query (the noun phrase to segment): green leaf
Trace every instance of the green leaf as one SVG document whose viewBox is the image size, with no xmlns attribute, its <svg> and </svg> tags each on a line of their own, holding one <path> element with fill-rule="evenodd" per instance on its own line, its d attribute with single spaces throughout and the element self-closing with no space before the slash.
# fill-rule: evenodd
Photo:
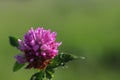
<svg viewBox="0 0 120 80">
<path fill-rule="evenodd" d="M 60 53 L 60 54 L 56 56 L 52 61 L 51 59 L 51 62 L 47 67 L 46 69 L 34 74 L 31 78 L 30 80 L 43 80 L 45 78 L 49 80 L 50 80 L 55 76 L 53 74 L 55 73 L 54 69 L 57 67 L 63 66 L 68 62 L 72 60 L 78 59 L 77 58 L 77 57 L 70 54 L 68 54 Z"/>
<path fill-rule="evenodd" d="M 50 80 L 55 76 L 53 75 L 55 71 L 53 70 L 55 69 L 46 69 L 46 78 Z"/>
<path fill-rule="evenodd" d="M 35 73 L 31 78 L 30 80 L 43 80 L 45 72 L 44 74 L 44 71 L 40 71 L 40 72 Z"/>
<path fill-rule="evenodd" d="M 48 67 L 46 68 L 51 69 L 58 67 L 63 66 L 70 61 L 77 59 L 77 58 L 79 58 L 71 54 L 67 54 L 61 53 L 55 57 L 48 66 Z"/>
<path fill-rule="evenodd" d="M 10 44 L 14 47 L 18 47 L 19 46 L 18 39 L 14 37 L 10 36 L 9 39 Z"/>
<path fill-rule="evenodd" d="M 25 64 L 20 64 L 17 62 L 15 62 L 13 69 L 14 73 L 15 72 L 22 68 Z"/>
</svg>

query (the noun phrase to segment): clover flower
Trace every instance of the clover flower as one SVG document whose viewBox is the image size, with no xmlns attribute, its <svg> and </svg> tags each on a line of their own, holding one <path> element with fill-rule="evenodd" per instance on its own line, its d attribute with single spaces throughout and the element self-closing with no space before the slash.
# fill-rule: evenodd
<svg viewBox="0 0 120 80">
<path fill-rule="evenodd" d="M 61 44 L 61 42 L 56 42 L 56 32 L 52 32 L 49 30 L 47 30 L 43 28 L 37 27 L 39 28 L 35 29 L 31 28 L 26 34 L 25 32 L 24 38 L 23 40 L 10 36 L 9 39 L 11 45 L 21 51 L 21 54 L 17 54 L 15 57 L 16 61 L 13 67 L 13 71 L 15 72 L 21 69 L 21 68 L 25 66 L 26 69 L 35 68 L 33 69 L 38 69 L 38 72 L 37 72 L 31 76 L 30 80 L 42 80 L 46 79 L 51 80 L 53 77 L 55 72 L 55 68 L 59 67 L 64 66 L 70 61 L 77 59 L 78 59 L 78 57 L 71 54 L 63 53 L 63 52 L 58 54 L 58 48 Z M 26 64 L 27 62 L 27 66 Z"/>
<path fill-rule="evenodd" d="M 18 40 L 19 45 L 18 48 L 21 52 L 22 51 L 23 54 L 16 55 L 15 57 L 18 63 L 23 64 L 28 62 L 28 64 L 26 68 L 32 68 L 43 69 L 49 64 L 50 60 L 54 58 L 58 53 L 58 48 L 61 44 L 61 42 L 56 42 L 56 32 L 51 32 L 50 30 L 46 30 L 43 28 L 39 28 L 41 27 L 37 28 L 35 31 L 32 27 L 24 36 L 24 40 L 23 41 L 19 39 Z"/>
</svg>

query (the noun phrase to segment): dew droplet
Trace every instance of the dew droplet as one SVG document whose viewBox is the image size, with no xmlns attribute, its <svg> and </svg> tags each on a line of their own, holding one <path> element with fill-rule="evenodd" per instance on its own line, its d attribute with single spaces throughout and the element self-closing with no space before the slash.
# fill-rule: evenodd
<svg viewBox="0 0 120 80">
<path fill-rule="evenodd" d="M 64 66 L 64 63 L 61 63 L 62 66 Z"/>
</svg>

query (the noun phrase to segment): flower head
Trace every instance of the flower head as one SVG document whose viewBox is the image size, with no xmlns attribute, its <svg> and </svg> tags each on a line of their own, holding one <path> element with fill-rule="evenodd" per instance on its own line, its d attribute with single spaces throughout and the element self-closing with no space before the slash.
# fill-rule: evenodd
<svg viewBox="0 0 120 80">
<path fill-rule="evenodd" d="M 49 30 L 45 30 L 44 28 L 40 28 L 40 27 L 34 30 L 32 27 L 24 36 L 24 40 L 22 40 L 18 39 L 19 45 L 18 49 L 24 53 L 21 55 L 16 55 L 16 57 L 15 57 L 18 63 L 22 64 L 27 63 L 28 63 L 27 67 L 25 68 L 32 68 L 43 69 L 49 64 L 50 60 L 54 58 L 58 53 L 58 48 L 61 44 L 61 42 L 56 42 L 56 32 L 52 32 Z"/>
</svg>

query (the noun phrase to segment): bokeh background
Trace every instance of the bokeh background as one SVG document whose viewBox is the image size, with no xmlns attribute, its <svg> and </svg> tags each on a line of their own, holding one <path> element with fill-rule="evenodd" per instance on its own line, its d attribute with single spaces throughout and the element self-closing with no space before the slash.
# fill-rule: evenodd
<svg viewBox="0 0 120 80">
<path fill-rule="evenodd" d="M 13 65 L 15 61 L 14 56 L 15 55 L 20 52 L 16 49 L 10 46 L 8 36 L 15 36 L 22 39 L 25 32 L 32 27 L 36 28 L 39 26 L 41 26 L 47 29 L 52 29 L 50 30 L 55 31 L 58 33 L 57 40 L 63 42 L 62 46 L 60 47 L 60 51 L 65 51 L 63 52 L 71 53 L 80 57 L 80 59 L 69 63 L 66 67 L 63 67 L 56 70 L 55 76 L 52 80 L 120 80 L 120 1 L 118 0 L 10 0 L 0 0 L 0 80 L 29 80 L 30 76 L 36 71 L 32 70 L 27 70 L 21 69 L 20 71 L 16 72 L 12 72 Z"/>
</svg>

